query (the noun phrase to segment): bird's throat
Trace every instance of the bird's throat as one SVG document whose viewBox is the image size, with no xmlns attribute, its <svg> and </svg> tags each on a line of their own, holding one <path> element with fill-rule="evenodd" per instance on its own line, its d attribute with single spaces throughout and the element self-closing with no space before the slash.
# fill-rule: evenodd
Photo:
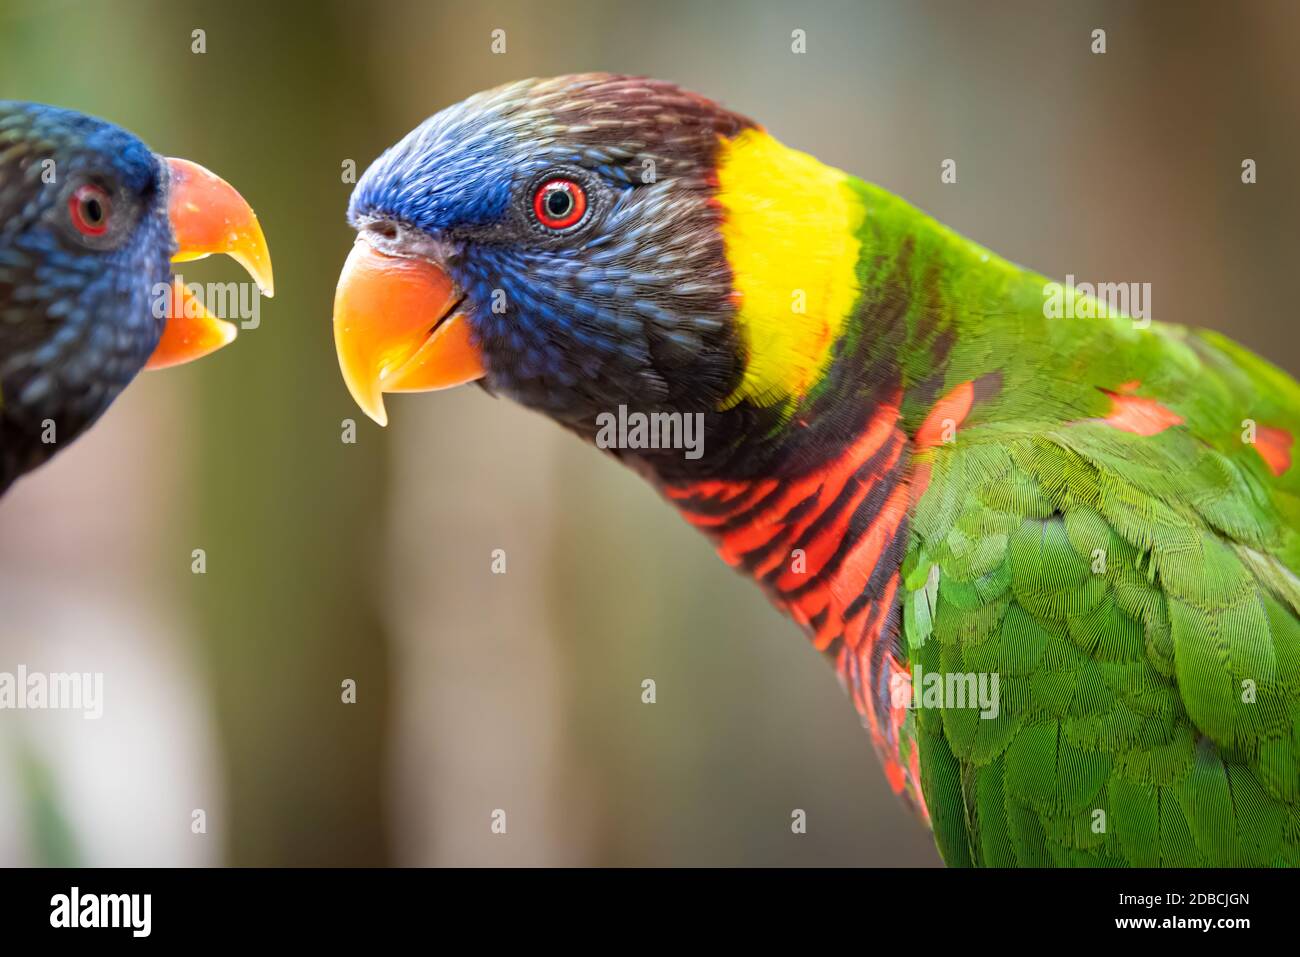
<svg viewBox="0 0 1300 957">
<path fill-rule="evenodd" d="M 911 442 L 899 425 L 898 394 L 880 403 L 856 436 L 831 461 L 796 476 L 732 481 L 714 479 L 665 483 L 661 489 L 686 519 L 712 539 L 722 559 L 758 583 L 775 603 L 803 628 L 815 647 L 831 659 L 870 731 L 892 785 L 900 792 L 914 777 L 900 760 L 898 730 L 901 717 L 892 704 L 891 687 L 907 674 L 905 658 L 897 645 L 900 569 L 907 542 L 909 513 L 924 489 L 925 473 L 911 470 Z"/>
</svg>

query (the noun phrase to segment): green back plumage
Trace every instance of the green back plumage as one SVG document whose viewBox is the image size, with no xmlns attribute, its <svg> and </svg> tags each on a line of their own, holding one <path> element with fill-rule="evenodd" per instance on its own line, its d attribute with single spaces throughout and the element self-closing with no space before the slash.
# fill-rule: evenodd
<svg viewBox="0 0 1300 957">
<path fill-rule="evenodd" d="M 910 664 L 928 672 L 997 673 L 1001 708 L 992 720 L 969 708 L 917 709 L 900 748 L 918 747 L 921 784 L 941 851 L 950 863 L 997 865 L 1300 865 L 1300 549 L 1300 475 L 1248 440 L 1286 447 L 1300 426 L 1300 389 L 1291 378 L 1220 335 L 1118 316 L 1095 318 L 1047 318 L 1045 278 L 1006 263 L 873 186 L 853 183 L 867 209 L 860 274 L 864 289 L 896 289 L 897 316 L 874 347 L 902 371 L 902 429 L 914 437 L 941 396 L 976 382 L 970 410 L 945 440 L 913 451 L 913 474 L 929 480 L 914 508 L 903 569 L 903 637 Z M 1126 431 L 1117 413 L 1131 394 L 1160 415 L 1148 428 Z"/>
</svg>

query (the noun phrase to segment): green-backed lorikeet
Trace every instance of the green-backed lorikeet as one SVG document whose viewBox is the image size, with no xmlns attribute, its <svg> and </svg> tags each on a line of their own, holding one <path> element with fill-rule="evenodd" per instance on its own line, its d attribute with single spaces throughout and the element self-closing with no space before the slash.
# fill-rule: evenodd
<svg viewBox="0 0 1300 957">
<path fill-rule="evenodd" d="M 891 784 L 930 822 L 942 857 L 956 865 L 1300 865 L 1300 471 L 1291 464 L 1300 390 L 1290 377 L 1218 334 L 1132 320 L 1080 293 L 1074 319 L 1050 317 L 1060 288 L 972 243 L 891 194 L 784 146 L 752 121 L 667 83 L 601 74 L 517 82 L 473 97 L 428 119 L 371 165 L 351 196 L 349 218 L 359 234 L 335 294 L 335 335 L 342 371 L 356 402 L 382 425 L 383 393 L 435 389 L 475 380 L 552 418 L 634 466 L 742 572 L 755 580 L 833 663 L 868 728 Z M 632 442 L 636 413 L 659 425 L 703 415 L 702 454 Z M 634 425 L 611 444 L 607 428 L 614 415 Z"/>
<path fill-rule="evenodd" d="M 272 295 L 272 268 L 265 240 L 253 211 L 232 187 L 194 162 L 158 157 L 133 135 L 100 119 L 40 104 L 0 101 L 0 493 L 88 429 L 141 369 L 170 366 L 208 354 L 233 340 L 238 326 L 211 316 L 182 283 L 171 284 L 169 264 L 226 252 L 246 267 L 266 295 Z"/>
</svg>

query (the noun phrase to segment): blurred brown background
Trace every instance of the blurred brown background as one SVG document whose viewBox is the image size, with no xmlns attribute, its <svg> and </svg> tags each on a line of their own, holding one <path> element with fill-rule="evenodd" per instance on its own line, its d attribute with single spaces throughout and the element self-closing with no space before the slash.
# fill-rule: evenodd
<svg viewBox="0 0 1300 957">
<path fill-rule="evenodd" d="M 54 712 L 0 714 L 0 863 L 936 865 L 930 836 L 898 806 L 831 671 L 794 628 L 631 475 L 541 419 L 476 390 L 389 399 L 394 426 L 381 432 L 353 408 L 336 368 L 329 325 L 334 280 L 350 244 L 342 163 L 366 164 L 423 117 L 477 90 L 521 77 L 598 69 L 670 78 L 761 120 L 779 139 L 895 191 L 1001 254 L 1057 277 L 1153 283 L 1154 318 L 1220 328 L 1294 372 L 1300 371 L 1292 290 L 1300 211 L 1300 72 L 1294 61 L 1300 10 L 1294 3 L 701 3 L 95 2 L 0 0 L 0 98 L 44 101 L 103 116 L 133 130 L 159 152 L 201 161 L 235 184 L 257 209 L 274 251 L 278 297 L 262 304 L 262 324 L 212 360 L 138 380 L 92 433 L 0 502 L 0 667 L 105 672 L 105 718 Z M 243 279 L 231 262 L 186 265 L 187 280 Z M 1240 162 L 1257 160 L 1259 184 L 1241 185 Z M 958 184 L 939 183 L 943 159 L 957 159 Z M 191 575 L 192 549 L 206 549 L 208 574 Z M 791 834 L 791 809 L 807 811 L 808 834 Z M 489 573 L 494 548 L 507 552 L 507 575 Z M 806 30 L 807 54 L 790 53 L 791 30 Z M 657 681 L 658 703 L 641 704 L 642 679 Z M 340 703 L 340 682 L 357 681 L 357 704 Z M 1092 29 L 1107 30 L 1107 53 L 1090 52 Z M 193 809 L 207 811 L 207 834 L 191 833 Z M 355 446 L 339 439 L 347 418 L 359 421 Z M 493 810 L 507 811 L 507 834 L 490 832 Z M 506 30 L 506 53 L 490 52 L 492 30 Z M 205 30 L 207 53 L 191 53 L 193 30 Z"/>
</svg>

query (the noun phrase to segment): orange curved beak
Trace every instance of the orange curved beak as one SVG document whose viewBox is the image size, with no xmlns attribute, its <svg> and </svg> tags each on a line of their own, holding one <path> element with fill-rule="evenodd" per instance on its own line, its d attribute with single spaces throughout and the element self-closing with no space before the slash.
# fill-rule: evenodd
<svg viewBox="0 0 1300 957">
<path fill-rule="evenodd" d="M 455 309 L 459 298 L 453 282 L 444 270 L 429 260 L 389 256 L 375 249 L 363 238 L 358 238 L 343 268 L 336 291 L 333 319 L 336 350 L 343 378 L 354 400 L 369 417 L 383 427 L 387 424 L 383 393 L 432 391 L 456 386 L 479 379 L 486 373 L 480 351 L 474 342 L 468 317 Z"/>
<path fill-rule="evenodd" d="M 267 243 L 253 210 L 233 187 L 203 167 L 186 160 L 169 158 L 170 180 L 168 214 L 178 249 L 171 262 L 196 261 L 214 253 L 226 253 L 243 266 L 267 298 L 274 294 L 272 267 Z M 160 342 L 146 365 L 148 369 L 166 368 L 203 357 L 232 342 L 238 333 L 237 325 L 211 315 L 177 280 L 169 291 L 166 310 L 167 321 Z"/>
</svg>

